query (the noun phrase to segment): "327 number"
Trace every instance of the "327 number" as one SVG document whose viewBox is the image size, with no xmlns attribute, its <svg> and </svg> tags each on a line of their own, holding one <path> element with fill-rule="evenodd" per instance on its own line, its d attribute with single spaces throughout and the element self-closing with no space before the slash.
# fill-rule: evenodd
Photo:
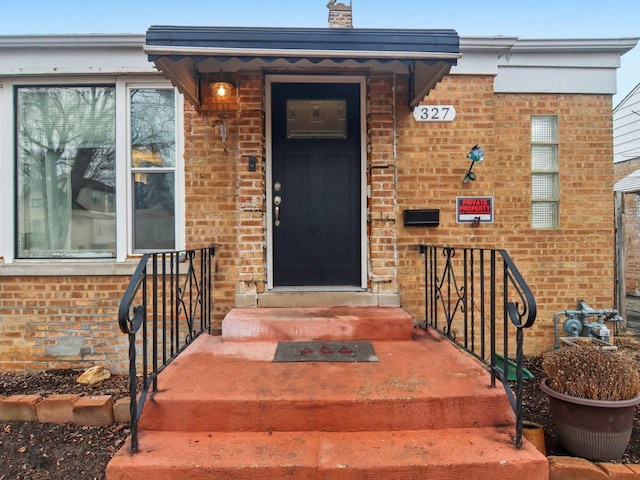
<svg viewBox="0 0 640 480">
<path fill-rule="evenodd" d="M 456 115 L 455 108 L 451 105 L 422 105 L 414 108 L 413 115 L 415 120 L 421 122 L 449 122 L 454 120 Z"/>
</svg>

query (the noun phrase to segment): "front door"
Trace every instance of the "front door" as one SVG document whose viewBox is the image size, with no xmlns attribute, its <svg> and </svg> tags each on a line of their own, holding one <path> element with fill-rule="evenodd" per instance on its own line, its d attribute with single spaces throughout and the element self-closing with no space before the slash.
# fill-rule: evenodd
<svg viewBox="0 0 640 480">
<path fill-rule="evenodd" d="M 273 282 L 274 286 L 361 286 L 361 156 L 360 83 L 326 84 L 294 83 L 272 83 L 272 186 Z"/>
</svg>

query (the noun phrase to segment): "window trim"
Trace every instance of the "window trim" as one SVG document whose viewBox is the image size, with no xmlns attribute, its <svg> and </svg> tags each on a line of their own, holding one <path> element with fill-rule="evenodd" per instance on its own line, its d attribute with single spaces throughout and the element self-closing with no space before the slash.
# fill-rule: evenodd
<svg viewBox="0 0 640 480">
<path fill-rule="evenodd" d="M 173 88 L 170 82 L 158 76 L 119 76 L 88 76 L 9 78 L 0 80 L 0 162 L 6 175 L 0 176 L 0 192 L 12 192 L 3 198 L 6 208 L 0 209 L 0 223 L 9 227 L 0 229 L 0 275 L 15 275 L 17 270 L 24 276 L 25 270 L 34 275 L 49 274 L 51 264 L 57 264 L 70 267 L 77 265 L 85 275 L 92 270 L 86 265 L 98 265 L 105 267 L 95 274 L 117 274 L 118 269 L 107 266 L 116 263 L 124 263 L 129 271 L 130 257 L 137 257 L 142 254 L 131 251 L 131 217 L 130 213 L 131 197 L 128 164 L 128 131 L 129 115 L 127 93 L 129 88 Z M 16 258 L 17 212 L 15 174 L 16 163 L 15 152 L 16 139 L 15 124 L 15 86 L 31 87 L 44 85 L 48 86 L 105 85 L 115 85 L 116 93 L 116 184 L 125 190 L 124 194 L 120 193 L 116 194 L 116 258 L 22 259 Z M 176 234 L 175 249 L 185 249 L 185 206 L 183 200 L 185 191 L 184 174 L 184 97 L 176 90 L 176 164 L 175 169 L 176 193 L 175 222 Z M 6 268 L 11 263 L 21 264 L 19 268 Z M 117 112 L 128 112 L 124 116 Z M 72 274 L 69 270 L 64 274 Z"/>
<path fill-rule="evenodd" d="M 180 237 L 180 232 L 184 232 L 184 226 L 179 227 L 179 219 L 183 219 L 180 225 L 184 225 L 184 215 L 178 211 L 184 212 L 184 203 L 177 200 L 183 198 L 184 186 L 184 176 L 177 173 L 184 171 L 183 152 L 183 107 L 181 94 L 169 84 L 159 82 L 154 84 L 147 82 L 140 83 L 136 82 L 127 82 L 125 87 L 126 111 L 126 169 L 127 177 L 125 181 L 127 186 L 127 211 L 124 217 L 127 221 L 127 252 L 132 255 L 140 255 L 146 253 L 160 251 L 156 249 L 134 249 L 134 196 L 132 176 L 134 170 L 142 172 L 145 168 L 136 168 L 132 167 L 131 134 L 131 91 L 139 89 L 160 89 L 169 90 L 174 89 L 175 93 L 174 113 L 176 133 L 175 146 L 175 163 L 173 167 L 160 167 L 154 168 L 152 173 L 174 173 L 174 190 L 175 194 L 174 203 L 174 227 L 175 249 L 183 248 L 184 242 L 184 236 Z"/>
<path fill-rule="evenodd" d="M 98 83 L 89 83 L 82 81 L 78 82 L 61 84 L 47 82 L 32 84 L 20 82 L 16 82 L 11 89 L 14 96 L 12 113 L 14 120 L 14 124 L 13 139 L 14 141 L 11 161 L 15 170 L 15 179 L 12 191 L 14 204 L 13 216 L 15 228 L 13 238 L 13 250 L 16 260 L 65 261 L 85 258 L 93 260 L 113 260 L 116 254 L 115 247 L 113 255 L 77 256 L 60 256 L 56 255 L 44 256 L 27 256 L 19 257 L 18 253 L 19 245 L 18 236 L 20 232 L 19 224 L 20 225 L 18 209 L 20 204 L 17 200 L 19 193 L 18 180 L 19 169 L 18 164 L 18 137 L 19 137 L 17 120 L 20 114 L 18 111 L 18 95 L 15 94 L 21 89 L 46 88 L 83 88 L 100 87 L 113 89 L 114 99 L 114 136 L 116 132 L 117 113 L 116 104 L 116 90 L 114 82 Z M 117 227 L 114 240 L 117 244 Z M 117 203 L 117 194 L 115 198 Z"/>
</svg>

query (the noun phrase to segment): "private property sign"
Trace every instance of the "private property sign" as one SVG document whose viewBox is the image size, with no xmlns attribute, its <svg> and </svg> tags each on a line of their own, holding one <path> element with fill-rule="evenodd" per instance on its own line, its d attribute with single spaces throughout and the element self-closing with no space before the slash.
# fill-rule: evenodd
<svg viewBox="0 0 640 480">
<path fill-rule="evenodd" d="M 456 197 L 456 219 L 457 223 L 493 223 L 494 219 L 494 206 L 493 197 Z"/>
</svg>

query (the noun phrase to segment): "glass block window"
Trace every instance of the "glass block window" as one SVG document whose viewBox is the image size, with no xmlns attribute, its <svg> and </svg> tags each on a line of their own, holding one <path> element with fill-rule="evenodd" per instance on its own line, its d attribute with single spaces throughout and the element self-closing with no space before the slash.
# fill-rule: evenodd
<svg viewBox="0 0 640 480">
<path fill-rule="evenodd" d="M 531 224 L 533 228 L 558 228 L 559 220 L 559 207 L 558 149 L 557 116 L 531 116 Z"/>
</svg>

